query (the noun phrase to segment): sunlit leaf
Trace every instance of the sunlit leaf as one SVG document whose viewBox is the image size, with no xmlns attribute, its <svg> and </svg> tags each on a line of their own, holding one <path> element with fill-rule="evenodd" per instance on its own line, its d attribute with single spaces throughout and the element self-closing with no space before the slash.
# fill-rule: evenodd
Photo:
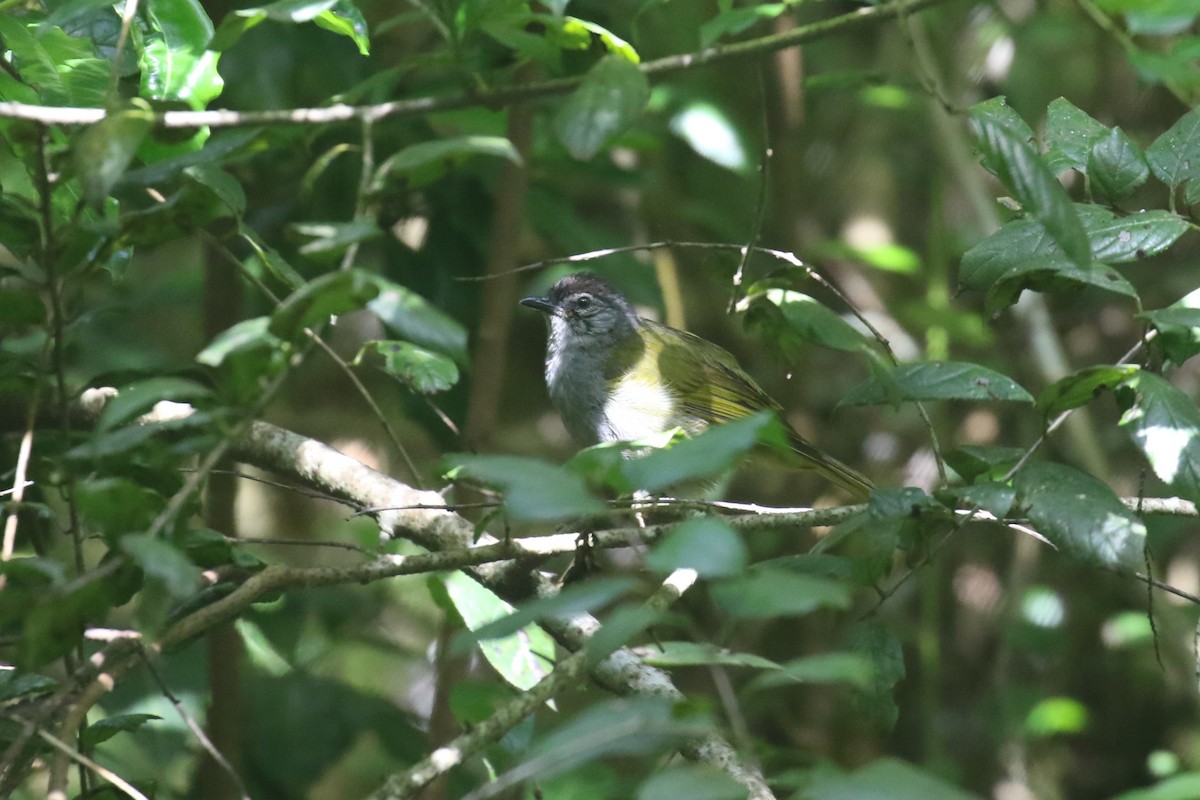
<svg viewBox="0 0 1200 800">
<path fill-rule="evenodd" d="M 729 115 L 717 106 L 707 102 L 692 102 L 673 116 L 670 122 L 670 131 L 685 141 L 700 156 L 718 165 L 737 172 L 749 169 L 750 161 L 740 135 Z"/>
<path fill-rule="evenodd" d="M 218 53 L 206 49 L 213 35 L 213 25 L 198 0 L 147 0 L 143 5 L 149 24 L 141 32 L 139 54 L 142 96 L 147 99 L 184 102 L 197 110 L 202 109 L 222 91 L 223 80 L 217 70 Z"/>
<path fill-rule="evenodd" d="M 1120 424 L 1128 430 L 1146 457 L 1156 475 L 1176 492 L 1189 499 L 1200 502 L 1200 409 L 1192 398 L 1161 377 L 1149 372 L 1141 371 L 1126 381 L 1136 394 L 1135 401 L 1122 417 Z"/>
<path fill-rule="evenodd" d="M 364 343 L 353 363 L 358 366 L 368 352 L 375 352 L 383 357 L 385 371 L 398 378 L 419 394 L 431 394 L 447 390 L 457 383 L 460 374 L 454 362 L 446 356 L 426 350 L 408 342 L 391 340 L 385 341 L 374 340 Z"/>
</svg>

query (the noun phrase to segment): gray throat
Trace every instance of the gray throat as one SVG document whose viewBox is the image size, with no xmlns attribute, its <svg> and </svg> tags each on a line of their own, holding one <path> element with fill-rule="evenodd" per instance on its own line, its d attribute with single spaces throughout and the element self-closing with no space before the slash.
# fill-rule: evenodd
<svg viewBox="0 0 1200 800">
<path fill-rule="evenodd" d="M 602 338 L 576 334 L 569 329 L 565 321 L 559 318 L 552 318 L 548 340 L 545 377 L 551 399 L 571 436 L 582 446 L 593 445 L 602 440 L 602 427 L 607 390 L 605 375 L 605 367 L 613 346 Z"/>
</svg>

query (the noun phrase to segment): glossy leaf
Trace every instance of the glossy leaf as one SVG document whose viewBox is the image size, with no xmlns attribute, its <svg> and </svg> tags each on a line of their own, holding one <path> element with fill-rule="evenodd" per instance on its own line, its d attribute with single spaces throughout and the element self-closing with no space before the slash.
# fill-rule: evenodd
<svg viewBox="0 0 1200 800">
<path fill-rule="evenodd" d="M 1137 298 L 1137 290 L 1115 269 L 1104 267 L 1082 269 L 1072 262 L 1062 259 L 1055 261 L 1033 262 L 1016 265 L 1002 275 L 989 290 L 985 299 L 985 309 L 990 313 L 996 313 L 1017 302 L 1022 292 L 1026 290 L 1055 293 L 1060 292 L 1075 292 L 1088 287 L 1116 293 L 1131 298 Z"/>
<path fill-rule="evenodd" d="M 763 568 L 752 570 L 740 576 L 716 583 L 710 589 L 716 604 L 732 617 L 759 619 L 803 615 L 821 608 L 846 609 L 850 601 L 850 589 L 846 583 L 777 568 Z"/>
<path fill-rule="evenodd" d="M 1088 155 L 1087 169 L 1093 190 L 1102 197 L 1111 202 L 1126 198 L 1147 181 L 1150 172 L 1145 153 L 1119 128 L 1116 128 L 1095 142 Z"/>
<path fill-rule="evenodd" d="M 147 0 L 143 5 L 150 24 L 140 33 L 139 64 L 141 72 L 141 96 L 146 99 L 184 102 L 196 110 L 202 109 L 222 92 L 223 80 L 217 71 L 218 53 L 206 49 L 213 35 L 213 25 L 198 0 Z"/>
<path fill-rule="evenodd" d="M 978 509 L 988 512 L 1000 519 L 1007 517 L 1011 511 L 1016 499 L 1016 490 L 1010 485 L 993 480 L 951 490 L 951 494 L 955 499 L 956 507 Z"/>
<path fill-rule="evenodd" d="M 365 342 L 352 363 L 359 365 L 369 351 L 382 355 L 386 372 L 396 377 L 415 391 L 422 394 L 432 394 L 449 389 L 459 381 L 459 370 L 453 361 L 446 356 L 429 351 L 405 341 L 375 341 Z"/>
<path fill-rule="evenodd" d="M 1180 495 L 1194 501 L 1200 501 L 1200 410 L 1195 401 L 1181 390 L 1158 375 L 1143 371 L 1128 379 L 1127 383 L 1136 393 L 1136 400 L 1123 416 L 1119 423 L 1128 430 L 1146 457 L 1156 475 Z"/>
<path fill-rule="evenodd" d="M 314 18 L 313 22 L 319 27 L 350 38 L 355 44 L 361 56 L 368 56 L 370 52 L 370 43 L 367 23 L 362 13 L 351 0 L 337 0 L 333 7 L 321 13 Z"/>
<path fill-rule="evenodd" d="M 1107 365 L 1086 368 L 1059 380 L 1049 386 L 1039 394 L 1036 403 L 1038 410 L 1048 419 L 1055 417 L 1064 411 L 1080 407 L 1088 403 L 1103 390 L 1112 390 L 1119 386 L 1128 378 L 1138 372 L 1138 367 L 1131 365 Z"/>
<path fill-rule="evenodd" d="M 1196 107 L 1186 114 L 1156 140 L 1146 151 L 1147 160 L 1154 175 L 1173 189 L 1186 182 L 1200 178 L 1200 107 Z"/>
<path fill-rule="evenodd" d="M 281 303 L 272 314 L 268 329 L 271 334 L 285 340 L 295 340 L 301 338 L 305 328 L 319 328 L 328 323 L 331 317 L 364 307 L 378 295 L 380 288 L 378 280 L 370 273 L 357 269 L 322 274 L 296 290 Z"/>
<path fill-rule="evenodd" d="M 841 401 L 841 405 L 872 405 L 900 401 L 943 400 L 964 400 L 1033 402 L 1032 396 L 1010 378 L 995 371 L 978 365 L 964 362 L 920 362 L 900 365 L 891 371 L 890 375 L 899 396 L 893 397 L 880 379 L 874 378 L 852 389 Z"/>
<path fill-rule="evenodd" d="M 1087 236 L 1064 189 L 1044 163 L 1023 132 L 1000 118 L 991 107 L 982 109 L 978 106 L 971 110 L 971 124 L 987 163 L 1004 184 L 1010 188 L 1027 213 L 1043 225 L 1071 261 L 1085 268 L 1091 261 Z"/>
<path fill-rule="evenodd" d="M 544 630 L 535 624 L 526 624 L 507 636 L 482 638 L 479 642 L 480 649 L 485 658 L 508 683 L 520 690 L 529 689 L 548 674 L 553 667 L 556 652 L 554 642 Z M 468 630 L 477 631 L 492 622 L 509 617 L 516 609 L 461 572 L 454 572 L 445 576 L 442 581 L 449 597 Z"/>
<path fill-rule="evenodd" d="M 1087 172 L 1091 153 L 1096 144 L 1109 134 L 1108 128 L 1064 98 L 1060 97 L 1050 103 L 1047 109 L 1045 136 L 1047 151 L 1045 158 L 1052 171 L 1056 172 L 1069 168 Z"/>
<path fill-rule="evenodd" d="M 609 55 L 602 59 L 588 72 L 579 88 L 568 97 L 555 117 L 554 126 L 559 139 L 575 159 L 586 160 L 596 155 L 610 139 L 623 130 L 637 118 L 649 97 L 649 84 L 644 74 L 629 59 L 616 55 Z"/>
<path fill-rule="evenodd" d="M 463 325 L 410 289 L 385 279 L 379 279 L 380 292 L 367 306 L 396 335 L 428 349 L 432 349 L 450 356 L 462 367 L 468 363 L 467 330 Z"/>
<path fill-rule="evenodd" d="M 1024 453 L 1021 448 L 968 445 L 958 447 L 946 452 L 945 457 L 949 466 L 968 482 L 972 482 L 986 473 L 996 477 L 1005 473 L 1015 465 Z"/>
<path fill-rule="evenodd" d="M 573 519 L 599 513 L 605 509 L 605 505 L 590 494 L 581 477 L 562 468 L 536 459 L 507 455 L 477 456 L 461 454 L 449 456 L 448 461 L 454 466 L 447 474 L 453 478 L 469 478 L 500 489 L 504 495 L 504 508 L 513 521 L 555 521 Z"/>
<path fill-rule="evenodd" d="M 1165 210 L 1146 210 L 1116 218 L 1103 209 L 1092 209 L 1090 213 L 1084 216 L 1084 223 L 1090 240 L 1094 259 L 1106 263 L 1127 263 L 1160 254 L 1176 242 L 1189 228 L 1188 220 Z"/>
<path fill-rule="evenodd" d="M 1025 509 L 1033 527 L 1063 552 L 1090 563 L 1113 567 L 1135 568 L 1141 565 L 1146 526 L 1133 512 L 1126 508 L 1108 486 L 1093 476 L 1064 465 L 1051 463 L 1032 463 L 1025 466 L 1014 479 L 1018 505 Z"/>
<path fill-rule="evenodd" d="M 701 578 L 725 576 L 739 573 L 745 568 L 747 561 L 746 549 L 739 534 L 726 523 L 715 517 L 707 516 L 686 520 L 674 527 L 653 549 L 646 557 L 646 566 L 665 575 L 679 568 L 694 569 Z"/>
</svg>

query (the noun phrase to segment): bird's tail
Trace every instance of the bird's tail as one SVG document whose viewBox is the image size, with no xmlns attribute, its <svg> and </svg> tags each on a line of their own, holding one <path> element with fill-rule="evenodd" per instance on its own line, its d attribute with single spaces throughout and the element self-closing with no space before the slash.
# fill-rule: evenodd
<svg viewBox="0 0 1200 800">
<path fill-rule="evenodd" d="M 790 432 L 789 441 L 792 453 L 799 457 L 802 463 L 798 466 L 815 470 L 835 484 L 848 492 L 855 500 L 865 501 L 874 487 L 873 483 L 865 476 L 821 451 L 794 432 Z"/>
</svg>

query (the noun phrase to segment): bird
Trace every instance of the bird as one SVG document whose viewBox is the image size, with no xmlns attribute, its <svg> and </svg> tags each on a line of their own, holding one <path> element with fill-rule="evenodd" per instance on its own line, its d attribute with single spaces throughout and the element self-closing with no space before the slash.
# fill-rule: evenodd
<svg viewBox="0 0 1200 800">
<path fill-rule="evenodd" d="M 792 467 L 814 470 L 858 500 L 866 500 L 874 486 L 868 478 L 818 449 L 787 424 L 783 408 L 763 390 L 728 351 L 696 335 L 639 316 L 627 298 L 609 282 L 589 271 L 567 275 L 553 284 L 546 295 L 521 298 L 520 305 L 545 313 L 549 325 L 544 375 L 550 397 L 572 438 L 581 446 L 644 439 L 677 428 L 692 436 L 715 424 L 743 418 L 765 410 L 777 415 L 787 434 L 787 452 L 776 452 Z"/>
</svg>

